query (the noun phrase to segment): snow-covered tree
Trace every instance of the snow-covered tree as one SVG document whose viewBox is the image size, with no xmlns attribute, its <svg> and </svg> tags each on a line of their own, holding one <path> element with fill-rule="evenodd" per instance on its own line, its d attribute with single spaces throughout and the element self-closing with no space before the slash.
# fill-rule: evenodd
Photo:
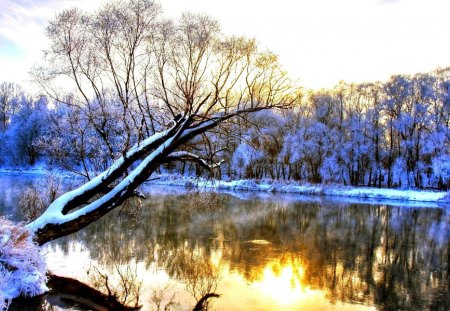
<svg viewBox="0 0 450 311">
<path fill-rule="evenodd" d="M 241 178 L 245 177 L 248 178 L 255 177 L 253 172 L 249 174 L 248 171 L 252 169 L 256 164 L 255 162 L 262 159 L 264 155 L 263 152 L 257 149 L 250 143 L 243 142 L 235 149 L 232 160 L 232 167 L 234 168 L 237 178 Z"/>
<path fill-rule="evenodd" d="M 16 104 L 16 112 L 9 116 L 8 125 L 4 133 L 0 133 L 0 138 L 3 142 L 0 148 L 2 152 L 2 162 L 8 165 L 34 165 L 42 153 L 38 145 L 38 141 L 46 130 L 47 124 L 47 101 L 45 97 L 41 97 L 36 100 L 26 96 L 22 93 L 19 98 L 15 98 Z"/>
<path fill-rule="evenodd" d="M 433 159 L 432 164 L 433 172 L 436 179 L 437 177 L 437 181 L 439 188 L 444 189 L 449 189 L 450 187 L 450 155 L 448 154 L 446 155 L 442 155 L 437 157 Z"/>
<path fill-rule="evenodd" d="M 40 244 L 81 229 L 116 207 L 135 194 L 136 188 L 151 176 L 160 166 L 173 161 L 193 161 L 209 169 L 217 166 L 217 159 L 206 159 L 185 149 L 191 140 L 219 126 L 226 128 L 233 119 L 255 112 L 276 107 L 287 108 L 296 100 L 296 93 L 290 84 L 285 72 L 280 69 L 276 55 L 258 52 L 255 41 L 237 37 L 227 37 L 220 32 L 217 22 L 203 15 L 184 14 L 179 21 L 166 21 L 160 15 L 159 6 L 148 0 L 133 0 L 125 2 L 111 2 L 96 12 L 87 14 L 75 9 L 61 12 L 46 30 L 52 45 L 46 53 L 47 62 L 35 75 L 50 95 L 64 103 L 63 97 L 52 89 L 51 80 L 68 76 L 74 87 L 68 104 L 83 111 L 91 128 L 99 135 L 114 161 L 108 168 L 82 186 L 57 198 L 40 217 L 28 225 Z M 109 136 L 107 129 L 108 116 L 93 111 L 97 106 L 106 111 L 111 107 L 119 112 L 119 124 L 123 124 L 123 130 L 118 137 Z M 121 141 L 117 154 L 112 146 L 116 138 Z M 111 101 L 117 101 L 119 108 L 111 105 Z"/>
</svg>

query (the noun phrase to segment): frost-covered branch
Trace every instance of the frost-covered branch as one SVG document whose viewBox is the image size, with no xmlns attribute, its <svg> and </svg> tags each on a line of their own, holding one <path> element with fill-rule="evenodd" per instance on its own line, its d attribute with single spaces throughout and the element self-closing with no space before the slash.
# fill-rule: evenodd
<svg viewBox="0 0 450 311">
<path fill-rule="evenodd" d="M 185 151 L 180 151 L 169 154 L 166 158 L 167 163 L 168 162 L 179 161 L 188 161 L 197 163 L 209 171 L 213 171 L 211 170 L 221 167 L 219 166 L 223 163 L 223 159 L 219 162 L 211 162 L 193 153 Z"/>
</svg>

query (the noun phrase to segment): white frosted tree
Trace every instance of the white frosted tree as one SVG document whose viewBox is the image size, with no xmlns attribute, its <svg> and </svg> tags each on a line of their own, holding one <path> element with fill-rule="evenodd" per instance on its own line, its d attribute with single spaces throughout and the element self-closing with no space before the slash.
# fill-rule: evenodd
<svg viewBox="0 0 450 311">
<path fill-rule="evenodd" d="M 208 169 L 216 168 L 218 159 L 206 159 L 185 149 L 191 140 L 220 127 L 225 129 L 232 120 L 260 110 L 289 107 L 295 100 L 296 94 L 285 73 L 279 67 L 277 57 L 270 53 L 259 53 L 254 41 L 239 37 L 227 37 L 220 32 L 217 22 L 204 15 L 184 14 L 177 22 L 161 18 L 159 6 L 152 1 L 142 0 L 132 0 L 125 2 L 112 2 L 90 15 L 75 9 L 61 12 L 46 30 L 52 46 L 46 52 L 47 62 L 35 72 L 35 77 L 53 98 L 84 111 L 90 126 L 98 135 L 107 149 L 113 161 L 110 167 L 80 187 L 57 198 L 40 217 L 27 226 L 35 233 L 35 240 L 40 244 L 79 230 L 113 209 L 135 194 L 136 188 L 145 181 L 163 164 L 175 161 L 192 161 Z M 116 151 L 113 147 L 113 135 L 109 135 L 107 128 L 108 116 L 106 112 L 111 107 L 115 110 L 123 127 L 120 146 Z M 63 97 L 52 82 L 64 78 L 74 86 L 69 101 L 67 96 Z M 109 105 L 111 100 L 117 101 L 117 105 Z M 97 113 L 104 108 L 105 114 Z"/>
</svg>

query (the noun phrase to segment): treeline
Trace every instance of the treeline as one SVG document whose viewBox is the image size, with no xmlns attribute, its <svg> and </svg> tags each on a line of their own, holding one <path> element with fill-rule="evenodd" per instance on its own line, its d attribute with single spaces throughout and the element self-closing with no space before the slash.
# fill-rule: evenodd
<svg viewBox="0 0 450 311">
<path fill-rule="evenodd" d="M 358 186 L 432 188 L 449 189 L 450 182 L 450 70 L 446 69 L 427 74 L 419 74 L 412 76 L 401 75 L 395 76 L 385 83 L 349 84 L 341 83 L 333 89 L 307 92 L 299 106 L 281 115 L 271 112 L 265 112 L 254 117 L 252 122 L 259 125 L 259 130 L 255 127 L 248 127 L 240 143 L 233 150 L 229 172 L 237 177 L 256 178 L 294 179 L 316 183 L 333 183 Z"/>
<path fill-rule="evenodd" d="M 203 152 L 203 156 L 211 160 L 225 159 L 220 177 L 236 179 L 241 178 L 296 180 L 314 183 L 328 183 L 359 186 L 429 188 L 450 189 L 450 68 L 426 74 L 392 76 L 390 80 L 384 83 L 351 84 L 341 83 L 331 90 L 304 91 L 300 102 L 292 109 L 280 111 L 264 111 L 251 115 L 247 118 L 237 118 L 230 124 L 220 130 L 197 139 L 187 149 Z M 151 129 L 152 115 L 128 108 L 125 118 L 121 107 L 113 98 L 107 103 L 98 104 L 94 103 L 87 110 L 70 104 L 70 98 L 65 102 L 50 102 L 44 97 L 30 98 L 14 84 L 2 83 L 0 87 L 0 163 L 5 166 L 34 165 L 38 160 L 52 165 L 56 164 L 90 178 L 92 173 L 105 169 L 132 144 L 156 129 Z M 162 169 L 168 171 L 180 171 L 184 174 L 203 174 L 202 167 L 194 163 L 169 163 Z"/>
<path fill-rule="evenodd" d="M 12 83 L 4 82 L 0 84 L 0 165 L 9 167 L 14 166 L 33 165 L 44 155 L 44 150 L 39 147 L 39 142 L 49 131 L 48 119 L 49 115 L 48 102 L 45 96 L 40 96 L 35 98 L 24 92 L 19 86 Z"/>
</svg>

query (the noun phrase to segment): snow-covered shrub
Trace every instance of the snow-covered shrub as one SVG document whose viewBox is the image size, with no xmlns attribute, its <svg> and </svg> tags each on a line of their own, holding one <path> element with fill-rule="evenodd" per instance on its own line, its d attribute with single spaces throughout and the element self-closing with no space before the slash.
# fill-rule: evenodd
<svg viewBox="0 0 450 311">
<path fill-rule="evenodd" d="M 442 155 L 438 157 L 437 157 L 432 160 L 432 166 L 434 175 L 440 179 L 443 185 L 448 184 L 450 184 L 450 155 Z"/>
<path fill-rule="evenodd" d="M 0 218 L 0 298 L 9 300 L 16 297 L 21 296 L 30 297 L 43 294 L 49 289 L 46 286 L 46 267 L 45 262 L 39 251 L 39 248 L 32 240 L 30 231 L 23 224 L 15 224 L 4 218 Z"/>
</svg>

